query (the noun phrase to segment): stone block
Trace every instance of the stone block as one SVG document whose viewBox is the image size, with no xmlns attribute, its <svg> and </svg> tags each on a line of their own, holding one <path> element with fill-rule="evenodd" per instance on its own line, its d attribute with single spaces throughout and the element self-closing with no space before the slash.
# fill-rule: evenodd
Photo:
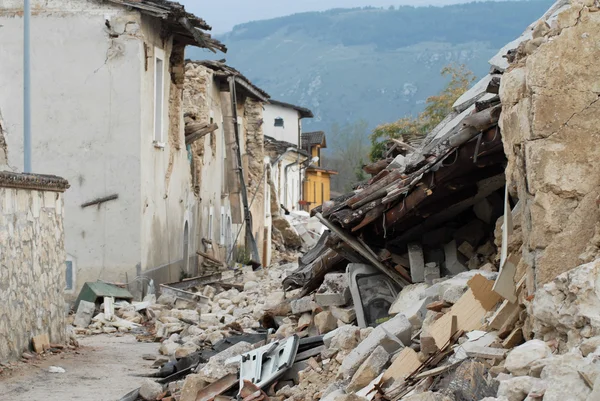
<svg viewBox="0 0 600 401">
<path fill-rule="evenodd" d="M 36 353 L 40 354 L 44 352 L 50 345 L 49 338 L 47 334 L 44 334 L 33 337 L 32 342 L 33 348 Z"/>
<path fill-rule="evenodd" d="M 342 326 L 328 333 L 323 336 L 323 340 L 325 347 L 330 348 L 334 348 L 338 345 L 340 337 L 345 336 L 353 339 L 352 343 L 350 346 L 350 348 L 354 347 L 359 341 L 360 334 L 360 330 L 357 326 L 347 325 L 346 326 Z"/>
<path fill-rule="evenodd" d="M 440 266 L 436 263 L 427 263 L 425 266 L 424 274 L 425 278 L 425 283 L 429 285 L 432 285 L 434 280 L 438 279 L 441 277 Z"/>
<path fill-rule="evenodd" d="M 239 364 L 224 365 L 226 360 L 233 357 L 238 356 L 251 350 L 252 349 L 252 345 L 246 342 L 240 342 L 210 358 L 209 362 L 198 371 L 200 378 L 208 383 L 212 383 L 229 374 L 237 374 L 239 370 Z"/>
<path fill-rule="evenodd" d="M 158 397 L 162 394 L 163 390 L 162 385 L 154 381 L 149 379 L 145 379 L 140 389 L 139 393 L 140 397 L 144 400 L 150 401 L 154 401 L 158 399 Z"/>
<path fill-rule="evenodd" d="M 416 243 L 408 244 L 408 252 L 410 267 L 411 278 L 414 283 L 419 283 L 425 281 L 424 271 L 425 267 L 423 250 L 420 244 Z"/>
<path fill-rule="evenodd" d="M 197 396 L 199 391 L 209 384 L 201 378 L 201 375 L 197 374 L 189 374 L 185 379 L 181 392 L 181 396 L 180 401 L 196 401 Z"/>
<path fill-rule="evenodd" d="M 456 241 L 452 241 L 444 246 L 445 256 L 445 267 L 451 275 L 455 275 L 468 270 L 464 265 L 459 259 L 459 256 Z"/>
<path fill-rule="evenodd" d="M 505 362 L 505 368 L 511 373 L 516 376 L 523 376 L 529 374 L 529 370 L 536 361 L 546 358 L 552 355 L 552 352 L 550 348 L 544 341 L 538 340 L 531 340 L 513 349 L 508 355 Z"/>
<path fill-rule="evenodd" d="M 392 305 L 389 310 L 389 314 L 394 315 L 401 313 L 410 305 L 424 298 L 425 291 L 429 288 L 429 285 L 425 283 L 420 283 L 416 284 L 412 284 L 404 287 Z"/>
<path fill-rule="evenodd" d="M 352 324 L 356 319 L 356 312 L 354 307 L 343 308 L 334 306 L 332 306 L 330 310 L 334 317 L 339 320 L 346 324 Z"/>
<path fill-rule="evenodd" d="M 377 347 L 381 346 L 389 353 L 396 351 L 402 346 L 398 342 L 388 337 L 388 333 L 398 338 L 402 343 L 406 345 L 410 344 L 412 329 L 412 325 L 404 315 L 397 315 L 374 329 L 357 347 L 353 349 L 343 361 L 339 371 L 347 378 L 352 377 L 357 370 L 364 361 Z"/>
<path fill-rule="evenodd" d="M 312 296 L 307 296 L 290 302 L 292 314 L 301 314 L 307 312 L 312 312 L 315 304 Z"/>
<path fill-rule="evenodd" d="M 92 302 L 85 301 L 81 300 L 78 307 L 73 324 L 77 327 L 81 327 L 84 328 L 88 327 L 92 319 L 95 312 L 96 305 Z"/>
<path fill-rule="evenodd" d="M 337 320 L 330 311 L 323 311 L 314 316 L 314 322 L 317 328 L 320 335 L 322 335 L 332 331 L 337 328 Z"/>
<path fill-rule="evenodd" d="M 345 273 L 330 273 L 325 275 L 323 282 L 317 291 L 315 296 L 315 300 L 321 307 L 336 306 L 343 306 L 349 303 L 351 296 L 348 279 L 348 275 Z"/>
<path fill-rule="evenodd" d="M 390 358 L 390 356 L 386 350 L 379 345 L 369 356 L 353 376 L 347 390 L 349 392 L 355 392 L 365 387 L 380 374 Z"/>
</svg>

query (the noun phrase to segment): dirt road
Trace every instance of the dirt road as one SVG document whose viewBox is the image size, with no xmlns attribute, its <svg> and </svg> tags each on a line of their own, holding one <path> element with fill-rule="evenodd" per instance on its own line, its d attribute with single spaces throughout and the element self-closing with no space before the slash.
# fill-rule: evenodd
<svg viewBox="0 0 600 401">
<path fill-rule="evenodd" d="M 71 353 L 53 356 L 36 362 L 32 362 L 18 369 L 9 377 L 0 376 L 0 393 L 6 399 L 40 401 L 78 400 L 85 401 L 115 401 L 130 391 L 140 386 L 143 378 L 132 375 L 151 372 L 150 366 L 153 362 L 142 360 L 142 354 L 157 354 L 159 343 L 138 343 L 132 335 L 117 337 L 106 335 L 99 335 L 79 339 L 81 347 L 78 354 Z M 67 373 L 48 373 L 48 366 L 58 366 L 65 369 Z"/>
</svg>

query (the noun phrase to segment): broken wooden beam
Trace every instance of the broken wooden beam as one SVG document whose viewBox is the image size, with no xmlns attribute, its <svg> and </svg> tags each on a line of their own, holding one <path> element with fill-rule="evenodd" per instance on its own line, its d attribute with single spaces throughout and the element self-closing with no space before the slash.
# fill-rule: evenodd
<svg viewBox="0 0 600 401">
<path fill-rule="evenodd" d="M 206 126 L 203 124 L 188 124 L 185 129 L 186 133 L 185 141 L 186 145 L 189 145 L 200 139 L 206 135 L 211 133 L 218 129 L 218 125 L 214 123 L 213 124 Z M 188 126 L 189 128 L 189 135 L 188 132 Z M 204 127 L 199 127 L 202 125 Z"/>
<path fill-rule="evenodd" d="M 328 228 L 360 254 L 363 257 L 369 261 L 375 267 L 381 271 L 403 287 L 411 283 L 402 277 L 394 270 L 385 266 L 367 250 L 354 238 L 336 226 L 326 219 L 318 212 L 316 216 L 322 224 Z"/>
</svg>

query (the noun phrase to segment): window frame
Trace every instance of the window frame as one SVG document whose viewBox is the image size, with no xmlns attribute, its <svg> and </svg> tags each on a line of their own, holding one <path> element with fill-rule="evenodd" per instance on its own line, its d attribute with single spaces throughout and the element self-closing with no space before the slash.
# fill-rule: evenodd
<svg viewBox="0 0 600 401">
<path fill-rule="evenodd" d="M 165 101 L 165 79 L 166 57 L 165 50 L 155 47 L 153 60 L 154 64 L 154 86 L 153 101 L 154 105 L 153 122 L 153 145 L 158 148 L 165 148 L 164 135 L 165 116 L 164 110 L 166 102 Z M 158 81 L 159 77 L 158 72 L 161 71 L 160 78 L 160 86 Z M 162 67 L 159 69 L 159 60 Z M 160 123 L 160 127 L 157 127 L 157 123 Z M 160 107 L 158 101 L 160 98 Z"/>
<path fill-rule="evenodd" d="M 274 120 L 274 127 L 281 128 L 285 128 L 285 122 L 283 118 L 281 117 L 276 117 Z M 278 121 L 280 120 L 281 121 L 281 125 L 278 125 Z"/>
</svg>

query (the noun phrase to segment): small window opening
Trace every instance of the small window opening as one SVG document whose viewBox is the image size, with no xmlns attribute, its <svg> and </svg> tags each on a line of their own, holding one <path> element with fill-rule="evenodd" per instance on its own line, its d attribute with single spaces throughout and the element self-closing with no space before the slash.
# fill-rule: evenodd
<svg viewBox="0 0 600 401">
<path fill-rule="evenodd" d="M 274 126 L 277 127 L 284 127 L 284 122 L 283 118 L 279 117 L 274 119 Z"/>
<path fill-rule="evenodd" d="M 164 97 L 164 52 L 159 49 L 155 49 L 155 82 L 154 105 L 154 139 L 155 143 L 163 143 L 163 119 Z"/>
</svg>

